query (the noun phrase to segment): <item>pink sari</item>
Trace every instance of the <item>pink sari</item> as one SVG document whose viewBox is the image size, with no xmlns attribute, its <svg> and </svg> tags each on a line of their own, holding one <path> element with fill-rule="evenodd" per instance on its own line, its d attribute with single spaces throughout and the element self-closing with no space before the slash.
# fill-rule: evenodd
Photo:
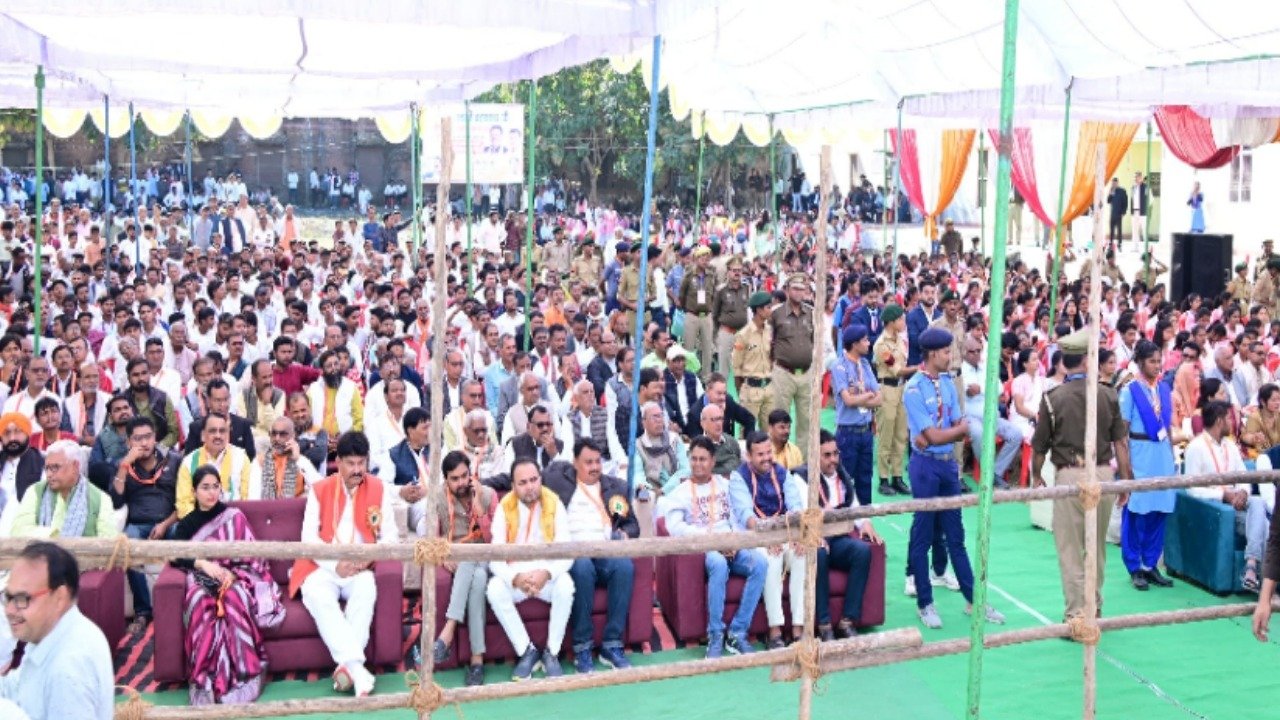
<svg viewBox="0 0 1280 720">
<path fill-rule="evenodd" d="M 228 588 L 219 591 L 211 578 L 195 570 L 188 570 L 184 600 L 185 648 L 189 662 L 189 692 L 192 705 L 251 703 L 258 698 L 266 682 L 267 664 L 258 623 L 259 594 L 275 594 L 267 600 L 280 608 L 279 588 L 271 578 L 267 562 L 261 559 L 214 560 L 237 578 Z M 243 514 L 235 508 L 229 508 L 201 527 L 191 540 L 217 542 L 256 540 Z"/>
</svg>

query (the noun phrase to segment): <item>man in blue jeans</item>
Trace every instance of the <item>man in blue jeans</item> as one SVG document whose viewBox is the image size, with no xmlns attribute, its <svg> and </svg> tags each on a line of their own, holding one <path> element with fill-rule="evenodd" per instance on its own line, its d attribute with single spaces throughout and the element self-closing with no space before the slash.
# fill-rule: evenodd
<svg viewBox="0 0 1280 720">
<path fill-rule="evenodd" d="M 733 654 L 745 654 L 754 651 L 747 637 L 749 625 L 761 598 L 767 571 L 767 561 L 762 552 L 756 549 L 745 549 L 730 553 L 709 550 L 704 556 L 707 575 L 708 641 L 706 656 L 710 658 L 720 657 L 726 650 Z M 745 532 L 746 528 L 734 520 L 729 501 L 729 483 L 726 478 L 713 474 L 715 446 L 706 436 L 699 436 L 689 442 L 690 477 L 661 500 L 668 533 L 674 538 L 715 533 Z M 727 637 L 724 619 L 726 585 L 730 573 L 747 579 L 736 611 L 729 624 Z"/>
<path fill-rule="evenodd" d="M 575 541 L 616 540 L 632 539 L 639 536 L 639 523 L 630 505 L 625 481 L 602 475 L 602 450 L 592 439 L 582 438 L 575 442 L 572 466 L 562 461 L 551 463 L 543 473 L 545 487 L 556 493 L 566 507 L 570 538 Z M 592 614 L 596 586 L 604 586 L 607 592 L 606 620 L 599 655 L 601 662 L 618 670 L 632 667 L 624 652 L 624 638 L 634 579 L 634 561 L 630 558 L 578 558 L 573 561 L 569 571 L 575 590 L 569 622 L 577 672 L 588 673 L 595 669 L 592 653 L 594 632 Z"/>
<path fill-rule="evenodd" d="M 154 422 L 148 415 L 131 418 L 126 427 L 127 453 L 121 460 L 112 478 L 110 493 L 115 505 L 128 504 L 128 514 L 125 528 L 126 536 L 135 539 L 164 539 L 176 520 L 175 500 L 177 471 L 181 458 L 177 453 L 166 453 L 156 448 L 156 434 Z M 146 576 L 142 571 L 129 569 L 127 576 L 133 598 L 135 618 L 132 630 L 143 630 L 152 617 L 151 598 Z"/>
<path fill-rule="evenodd" d="M 836 433 L 834 440 L 839 449 L 839 462 L 847 476 L 852 477 L 859 506 L 872 503 L 871 485 L 875 435 L 873 426 L 874 408 L 879 407 L 882 400 L 875 374 L 866 358 L 870 351 L 871 343 L 868 328 L 855 322 L 845 328 L 842 335 L 842 353 L 831 369 L 833 390 L 836 397 Z"/>
<path fill-rule="evenodd" d="M 913 497 L 919 499 L 960 495 L 961 490 L 955 444 L 968 434 L 968 425 L 950 372 L 952 333 L 940 328 L 928 328 L 919 337 L 922 360 L 919 371 L 908 380 L 902 395 L 907 416 L 909 440 L 913 451 L 908 467 Z M 939 528 L 945 536 L 948 553 L 967 604 L 966 612 L 972 612 L 973 573 L 965 547 L 961 510 L 917 512 L 913 516 L 907 564 L 914 573 L 919 615 L 923 624 L 930 629 L 941 629 L 942 622 L 933 602 L 927 554 Z M 1005 617 L 989 605 L 984 609 L 986 620 L 1001 625 Z"/>
</svg>

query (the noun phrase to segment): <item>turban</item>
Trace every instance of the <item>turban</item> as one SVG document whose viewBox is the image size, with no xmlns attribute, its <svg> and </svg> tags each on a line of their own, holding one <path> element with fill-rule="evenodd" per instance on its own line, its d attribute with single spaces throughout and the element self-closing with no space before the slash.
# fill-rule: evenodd
<svg viewBox="0 0 1280 720">
<path fill-rule="evenodd" d="M 21 413 L 17 412 L 10 412 L 0 415 L 0 432 L 4 432 L 12 425 L 16 425 L 25 434 L 30 436 L 32 431 L 31 420 Z"/>
</svg>

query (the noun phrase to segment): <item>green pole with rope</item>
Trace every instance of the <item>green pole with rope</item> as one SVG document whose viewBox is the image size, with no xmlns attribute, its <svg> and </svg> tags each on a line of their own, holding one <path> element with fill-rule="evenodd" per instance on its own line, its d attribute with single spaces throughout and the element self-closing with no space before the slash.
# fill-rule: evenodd
<svg viewBox="0 0 1280 720">
<path fill-rule="evenodd" d="M 699 148 L 696 173 L 695 206 L 694 224 L 695 242 L 699 233 L 698 228 L 700 224 L 701 214 L 701 200 L 702 190 L 703 164 L 705 145 L 705 137 L 706 133 L 705 124 L 705 110 L 701 114 L 701 123 L 699 129 Z"/>
<path fill-rule="evenodd" d="M 530 79 L 528 98 L 529 126 L 526 133 L 527 139 L 527 160 L 528 164 L 526 184 L 527 196 L 527 221 L 524 257 L 526 284 L 524 300 L 525 331 L 524 335 L 526 352 L 531 347 L 530 314 L 532 290 L 534 285 L 533 280 L 532 259 L 534 239 L 535 207 L 535 149 L 537 109 L 537 78 Z"/>
<path fill-rule="evenodd" d="M 419 109 L 417 103 L 410 103 L 410 132 L 411 172 L 413 176 L 412 213 L 412 236 L 414 247 L 414 266 L 419 263 L 419 250 L 421 246 L 421 237 L 422 229 L 420 220 L 422 203 L 421 152 L 420 125 Z M 444 212 L 444 208 L 437 208 L 437 212 Z"/>
<path fill-rule="evenodd" d="M 774 114 L 768 115 L 770 139 L 769 144 L 770 181 L 772 232 L 773 236 L 774 272 L 776 277 L 780 269 L 781 241 L 779 230 L 780 226 L 778 214 L 778 200 L 776 170 L 776 148 L 774 122 Z M 703 130 L 705 134 L 705 126 Z"/>
<path fill-rule="evenodd" d="M 35 146 L 35 206 L 36 216 L 34 224 L 35 232 L 34 308 L 34 331 L 33 347 L 35 355 L 39 356 L 43 324 L 42 311 L 42 273 L 41 264 L 43 238 L 44 180 L 44 135 L 43 112 L 43 94 L 45 86 L 45 78 L 42 65 L 38 65 L 35 77 L 36 101 Z"/>
<path fill-rule="evenodd" d="M 1152 204 L 1155 198 L 1149 197 L 1143 230 L 1144 268 L 1145 277 L 1150 277 L 1150 251 L 1149 247 L 1150 237 L 1150 228 L 1147 224 L 1152 216 Z M 1144 179 L 1144 183 L 1148 189 L 1147 192 L 1149 195 L 1153 137 L 1153 130 L 1152 123 L 1150 119 L 1146 124 L 1147 137 L 1146 156 L 1146 165 Z M 1140 199 L 1139 197 L 1139 208 L 1141 208 Z"/>
<path fill-rule="evenodd" d="M 983 435 L 981 462 L 987 477 L 978 480 L 980 498 L 978 515 L 977 554 L 970 639 L 967 713 L 969 720 L 979 720 L 983 655 L 988 587 L 995 450 L 999 387 L 999 353 L 993 350 L 987 353 L 984 384 Z M 1005 5 L 1001 95 L 1000 102 L 996 210 L 990 291 L 990 319 L 988 333 L 988 348 L 1000 347 L 1006 287 L 1006 247 L 1008 239 L 1009 198 L 1011 190 L 1011 150 L 1013 142 L 1013 121 L 1019 0 L 1006 0 Z"/>
<path fill-rule="evenodd" d="M 902 121 L 904 100 L 900 100 L 897 107 L 897 143 L 894 151 L 893 162 L 893 187 L 889 189 L 894 198 L 892 245 L 893 249 L 890 268 L 890 295 L 896 291 L 896 276 L 898 253 L 898 228 L 899 210 L 898 206 L 899 188 L 901 180 L 900 171 L 900 149 L 902 145 Z"/>
<path fill-rule="evenodd" d="M 1065 239 L 1064 235 L 1065 225 L 1062 219 L 1065 209 L 1065 202 L 1067 159 L 1070 132 L 1070 115 L 1073 79 L 1066 88 L 1059 182 L 1059 190 L 1056 223 L 1053 275 L 1049 280 L 1051 291 L 1049 324 L 1051 333 L 1056 324 L 1057 306 L 1059 290 L 1059 279 L 1062 269 L 1062 256 Z"/>
<path fill-rule="evenodd" d="M 465 204 L 466 214 L 466 262 L 464 263 L 468 296 L 473 292 L 474 278 L 474 264 L 471 257 L 472 250 L 473 198 L 472 172 L 471 122 L 472 118 L 469 99 L 464 103 L 465 117 L 464 121 L 465 131 L 465 152 L 466 196 Z"/>
</svg>

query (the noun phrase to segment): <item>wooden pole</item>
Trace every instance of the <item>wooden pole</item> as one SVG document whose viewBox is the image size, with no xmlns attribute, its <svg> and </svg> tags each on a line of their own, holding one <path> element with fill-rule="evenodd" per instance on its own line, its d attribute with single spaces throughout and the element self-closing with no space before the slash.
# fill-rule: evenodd
<svg viewBox="0 0 1280 720">
<path fill-rule="evenodd" d="M 825 317 L 828 217 L 831 200 L 831 145 L 823 145 L 821 149 L 820 170 L 820 195 L 815 248 L 815 288 L 812 309 L 815 334 L 810 368 L 813 380 L 813 392 L 809 407 L 809 437 L 800 440 L 808 443 L 808 490 L 807 507 L 812 510 L 820 509 L 820 488 L 822 477 L 819 467 L 820 457 L 820 427 L 822 370 L 828 333 L 822 329 Z M 815 648 L 817 556 L 819 545 L 806 543 L 805 554 L 805 618 L 802 640 L 796 652 L 803 652 L 806 647 Z M 813 690 L 816 678 L 816 648 L 811 662 L 802 662 L 803 674 L 799 703 L 799 720 L 808 720 L 811 716 Z"/>
<path fill-rule="evenodd" d="M 1050 309 L 1050 332 L 1052 332 L 1056 322 L 1059 285 L 1059 279 L 1061 275 L 1063 246 L 1065 242 L 1063 217 L 1065 207 L 1067 155 L 1070 136 L 1070 114 L 1073 82 L 1073 78 L 1065 90 L 1065 100 L 1061 151 L 1057 213 L 1055 220 L 1053 273 L 1049 280 L 1051 290 Z"/>
<path fill-rule="evenodd" d="M 1098 360 L 1101 327 L 1100 314 L 1100 271 L 1105 228 L 1103 224 L 1103 189 L 1105 185 L 1106 161 L 1106 143 L 1100 143 L 1097 149 L 1097 169 L 1094 208 L 1094 230 L 1089 297 L 1089 340 L 1087 362 L 1086 409 L 1086 426 L 1084 452 L 1085 482 L 1088 487 L 1097 486 L 1097 396 L 1099 379 Z M 1098 584 L 1096 560 L 1097 528 L 1097 500 L 1089 500 L 1084 503 L 1085 513 L 1084 563 L 1085 573 L 1085 625 L 1092 624 L 1096 618 L 1097 608 L 1096 603 Z M 1083 720 L 1093 720 L 1096 715 L 1096 642 L 1084 642 L 1083 677 L 1084 695 Z"/>
</svg>

